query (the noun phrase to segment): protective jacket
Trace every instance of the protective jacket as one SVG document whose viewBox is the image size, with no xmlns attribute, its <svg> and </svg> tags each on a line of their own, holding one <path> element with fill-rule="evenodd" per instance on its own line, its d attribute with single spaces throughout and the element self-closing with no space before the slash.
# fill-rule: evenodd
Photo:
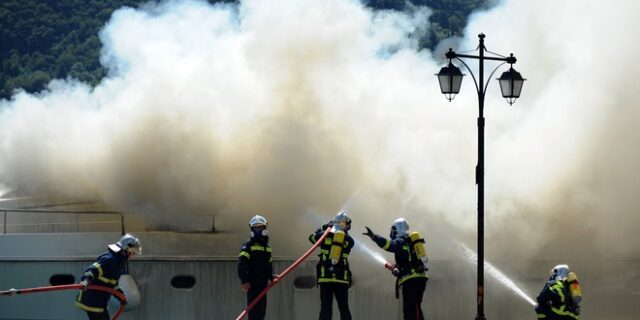
<svg viewBox="0 0 640 320">
<path fill-rule="evenodd" d="M 340 283 L 350 285 L 352 280 L 352 274 L 349 265 L 348 259 L 350 252 L 354 245 L 353 239 L 346 231 L 342 247 L 341 259 L 334 265 L 331 261 L 329 255 L 333 242 L 334 232 L 330 232 L 320 245 L 319 263 L 316 266 L 318 284 L 327 283 Z M 309 236 L 309 241 L 314 244 L 321 238 L 325 231 L 329 226 L 325 225 Z"/>
<path fill-rule="evenodd" d="M 550 280 L 545 286 L 537 297 L 538 306 L 535 308 L 538 319 L 563 320 L 574 320 L 579 319 L 578 309 L 573 305 L 568 286 L 565 280 Z"/>
<path fill-rule="evenodd" d="M 400 236 L 392 240 L 387 239 L 374 233 L 372 240 L 381 248 L 389 252 L 393 252 L 398 270 L 398 285 L 402 285 L 406 280 L 417 278 L 429 278 L 426 273 L 427 269 L 424 263 L 417 257 L 410 240 L 407 235 Z"/>
<path fill-rule="evenodd" d="M 268 238 L 263 237 L 259 239 L 253 238 L 244 243 L 241 248 L 239 255 L 239 259 L 237 267 L 237 272 L 242 284 L 243 283 L 250 283 L 252 287 L 261 287 L 266 286 L 269 280 L 273 280 L 274 276 L 272 262 L 272 250 L 268 242 Z"/>
<path fill-rule="evenodd" d="M 116 288 L 121 275 L 127 273 L 127 265 L 128 257 L 121 253 L 116 253 L 111 250 L 99 256 L 96 262 L 86 268 L 82 277 L 81 281 L 87 280 L 89 284 L 102 286 L 110 288 Z M 84 291 L 79 291 L 76 300 L 75 305 L 79 308 L 89 312 L 99 313 L 104 312 L 111 294 L 106 292 L 88 289 Z"/>
</svg>

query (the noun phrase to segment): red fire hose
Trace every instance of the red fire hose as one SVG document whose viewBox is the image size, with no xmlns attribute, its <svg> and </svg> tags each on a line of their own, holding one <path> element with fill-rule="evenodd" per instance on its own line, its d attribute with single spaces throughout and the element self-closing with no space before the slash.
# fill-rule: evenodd
<svg viewBox="0 0 640 320">
<path fill-rule="evenodd" d="M 328 227 L 321 237 L 317 240 L 315 244 L 291 265 L 286 269 L 277 277 L 264 289 L 254 299 L 241 313 L 235 320 L 240 320 L 245 317 L 248 313 L 266 294 L 270 289 L 282 279 L 291 271 L 301 263 L 305 259 L 322 243 L 329 233 L 332 227 Z"/>
<path fill-rule="evenodd" d="M 19 294 L 26 294 L 43 292 L 56 291 L 67 290 L 82 289 L 84 285 L 80 284 L 70 284 L 68 285 L 63 285 L 42 287 L 21 289 L 13 289 L 4 291 L 0 291 L 0 296 L 11 296 Z M 120 303 L 120 307 L 112 319 L 113 320 L 117 320 L 124 310 L 124 306 L 127 300 L 123 293 L 117 290 L 110 288 L 101 286 L 93 285 L 88 285 L 86 290 L 92 290 L 103 291 L 111 294 L 117 297 Z"/>
</svg>

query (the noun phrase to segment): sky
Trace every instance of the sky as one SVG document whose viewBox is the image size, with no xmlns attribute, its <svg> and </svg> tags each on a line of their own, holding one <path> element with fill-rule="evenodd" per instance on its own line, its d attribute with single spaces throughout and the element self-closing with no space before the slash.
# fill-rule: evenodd
<svg viewBox="0 0 640 320">
<path fill-rule="evenodd" d="M 41 93 L 18 92 L 9 100 L 0 100 L 0 184 L 7 195 L 13 190 L 28 195 L 54 194 L 75 199 L 98 199 L 117 210 L 140 213 L 169 224 L 179 221 L 184 214 L 214 213 L 222 231 L 244 231 L 249 218 L 258 212 L 268 217 L 274 238 L 277 233 L 307 234 L 342 209 L 349 209 L 356 233 L 367 225 L 384 235 L 395 218 L 406 217 L 411 227 L 424 233 L 438 255 L 447 252 L 437 246 L 454 239 L 473 245 L 475 240 L 477 191 L 473 175 L 477 159 L 477 97 L 471 76 L 466 69 L 461 93 L 450 103 L 440 92 L 435 74 L 447 63 L 443 53 L 450 47 L 472 55 L 483 32 L 487 50 L 518 58 L 514 67 L 527 79 L 520 99 L 510 107 L 500 95 L 496 78 L 508 68 L 502 65 L 491 79 L 486 95 L 485 214 L 487 256 L 494 260 L 548 258 L 582 259 L 596 255 L 620 259 L 637 259 L 640 255 L 639 237 L 640 137 L 637 124 L 639 89 L 633 78 L 640 69 L 634 62 L 640 30 L 634 13 L 640 12 L 640 2 L 619 0 L 615 6 L 601 1 L 502 1 L 492 8 L 472 15 L 463 37 L 446 39 L 436 51 L 418 50 L 416 38 L 428 28 L 429 8 L 411 8 L 405 12 L 373 11 L 352 0 L 246 0 L 237 5 L 211 5 L 203 1 L 172 1 L 116 10 L 99 35 L 102 43 L 101 61 L 109 73 L 95 88 L 73 79 L 56 79 Z M 465 60 L 477 75 L 475 61 Z M 498 65 L 487 63 L 487 71 Z"/>
</svg>

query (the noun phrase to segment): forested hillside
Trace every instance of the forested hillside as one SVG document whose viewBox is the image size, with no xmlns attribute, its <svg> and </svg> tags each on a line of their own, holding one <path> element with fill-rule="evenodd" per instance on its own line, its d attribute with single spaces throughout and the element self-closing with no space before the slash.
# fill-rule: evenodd
<svg viewBox="0 0 640 320">
<path fill-rule="evenodd" d="M 3 0 L 0 3 L 0 99 L 9 98 L 15 89 L 22 88 L 29 92 L 39 92 L 52 79 L 72 77 L 94 85 L 98 83 L 105 75 L 105 69 L 100 65 L 99 56 L 101 45 L 98 36 L 99 30 L 105 25 L 113 11 L 123 6 L 135 7 L 149 1 L 147 0 Z M 420 40 L 423 48 L 434 48 L 440 40 L 454 34 L 460 35 L 467 21 L 467 17 L 472 11 L 486 8 L 496 0 L 362 0 L 366 5 L 374 9 L 403 10 L 406 5 L 428 6 L 434 12 L 429 20 L 431 27 L 427 36 Z M 222 0 L 208 0 L 212 3 Z"/>
</svg>

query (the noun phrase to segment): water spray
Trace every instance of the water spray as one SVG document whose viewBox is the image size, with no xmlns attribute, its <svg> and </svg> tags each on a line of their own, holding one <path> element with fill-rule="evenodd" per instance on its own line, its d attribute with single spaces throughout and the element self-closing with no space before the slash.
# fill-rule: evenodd
<svg viewBox="0 0 640 320">
<path fill-rule="evenodd" d="M 378 262 L 379 262 L 384 265 L 388 263 L 385 258 L 384 258 L 379 254 L 374 251 L 368 246 L 363 242 L 359 239 L 358 246 L 354 247 L 357 250 L 361 250 L 363 251 L 372 258 Z"/>
<path fill-rule="evenodd" d="M 387 269 L 392 272 L 392 273 L 397 272 L 396 265 L 389 262 L 385 259 L 379 254 L 374 251 L 368 246 L 363 242 L 358 239 L 359 241 L 358 246 L 354 248 L 360 249 L 366 253 L 369 256 L 375 260 L 380 263 Z"/>
<path fill-rule="evenodd" d="M 537 303 L 531 298 L 508 277 L 489 262 L 485 261 L 485 270 L 489 276 L 493 278 L 513 292 L 521 298 L 533 306 Z M 453 241 L 459 248 L 462 252 L 465 258 L 466 258 L 476 265 L 478 260 L 476 253 L 463 244 L 457 241 Z"/>
</svg>

